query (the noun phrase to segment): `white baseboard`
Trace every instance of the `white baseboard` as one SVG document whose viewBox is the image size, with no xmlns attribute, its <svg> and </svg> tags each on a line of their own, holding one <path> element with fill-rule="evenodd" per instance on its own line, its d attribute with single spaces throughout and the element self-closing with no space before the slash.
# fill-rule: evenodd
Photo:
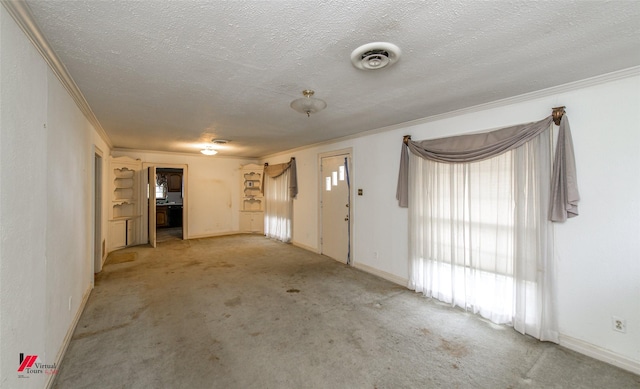
<svg viewBox="0 0 640 389">
<path fill-rule="evenodd" d="M 213 237 L 224 236 L 242 234 L 246 232 L 236 231 L 227 231 L 225 232 L 221 232 L 205 234 L 191 235 L 188 236 L 187 239 L 197 239 Z"/>
<path fill-rule="evenodd" d="M 599 347 L 581 340 L 564 335 L 560 335 L 560 345 L 569 349 L 607 363 L 636 374 L 640 374 L 640 362 L 629 359 L 613 352 Z"/>
<path fill-rule="evenodd" d="M 392 282 L 407 288 L 408 283 L 408 279 L 403 278 L 395 275 L 375 268 L 367 265 L 355 262 L 352 266 L 358 269 L 374 275 Z M 318 254 L 320 254 L 319 250 L 315 248 L 293 241 L 292 245 L 306 250 Z M 345 262 L 337 261 L 343 263 Z"/>
<path fill-rule="evenodd" d="M 85 292 L 79 307 L 71 324 L 64 339 L 61 347 L 55 360 L 55 365 L 59 368 L 69 345 L 76 328 L 81 316 L 84 311 L 87 302 L 89 297 L 92 290 L 92 286 L 90 286 Z M 56 374 L 50 374 L 45 387 L 48 389 L 52 388 L 55 382 Z"/>
<path fill-rule="evenodd" d="M 291 243 L 292 245 L 303 249 L 314 253 L 319 254 L 319 250 L 310 246 L 305 245 L 298 242 L 292 241 Z"/>
<path fill-rule="evenodd" d="M 407 287 L 408 283 L 408 279 L 383 271 L 367 265 L 355 262 L 353 265 L 353 267 L 387 280 L 395 283 L 404 287 Z"/>
</svg>

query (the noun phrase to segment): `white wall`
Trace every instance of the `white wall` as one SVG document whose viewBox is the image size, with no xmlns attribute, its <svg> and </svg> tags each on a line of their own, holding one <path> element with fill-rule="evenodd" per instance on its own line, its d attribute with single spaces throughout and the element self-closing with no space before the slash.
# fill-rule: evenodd
<svg viewBox="0 0 640 389">
<path fill-rule="evenodd" d="M 538 120 L 550 115 L 552 106 L 566 105 L 573 133 L 581 197 L 580 217 L 555 226 L 558 277 L 559 323 L 564 345 L 638 372 L 640 368 L 640 79 L 638 70 L 624 73 L 624 78 L 608 77 L 599 81 L 591 80 L 490 105 L 422 121 L 415 124 L 329 144 L 295 150 L 264 158 L 269 163 L 283 162 L 293 155 L 298 163 L 299 195 L 294 202 L 293 243 L 318 251 L 318 153 L 353 147 L 353 189 L 362 188 L 365 195 L 353 197 L 354 225 L 353 248 L 355 265 L 398 282 L 407 279 L 409 270 L 407 240 L 408 212 L 398 207 L 395 195 L 402 136 L 407 134 L 418 140 L 484 130 Z M 612 331 L 611 315 L 627 319 L 627 334 Z"/>
<path fill-rule="evenodd" d="M 187 179 L 188 233 L 188 238 L 193 238 L 220 235 L 239 231 L 240 175 L 240 166 L 250 163 L 256 163 L 255 159 L 228 158 L 226 157 L 138 151 L 120 150 L 113 150 L 113 157 L 126 156 L 140 160 L 144 163 L 150 163 L 159 167 L 182 164 L 188 165 Z"/>
<path fill-rule="evenodd" d="M 43 59 L 4 9 L 0 7 L 0 218 L 0 306 L 0 388 L 43 388 L 49 377 L 43 374 L 33 374 L 27 379 L 18 379 L 19 353 L 38 356 L 41 363 L 58 363 L 67 337 L 73 327 L 92 284 L 92 164 L 94 139 L 99 138 Z M 104 152 L 109 153 L 108 147 L 101 141 Z"/>
</svg>

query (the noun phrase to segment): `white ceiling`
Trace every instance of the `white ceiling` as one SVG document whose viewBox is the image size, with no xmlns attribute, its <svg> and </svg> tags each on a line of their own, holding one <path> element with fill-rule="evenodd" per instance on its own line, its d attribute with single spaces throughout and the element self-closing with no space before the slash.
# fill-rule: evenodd
<svg viewBox="0 0 640 389">
<path fill-rule="evenodd" d="M 640 65 L 640 1 L 446 1 L 435 3 L 411 1 L 176 1 L 56 1 L 28 0 L 28 4 L 40 29 L 79 87 L 115 147 L 150 150 L 198 153 L 198 147 L 216 137 L 233 140 L 219 155 L 257 157 L 301 146 L 460 109 Z M 387 41 L 399 46 L 403 53 L 398 63 L 386 69 L 366 72 L 351 66 L 350 53 L 359 46 L 373 41 Z M 329 106 L 310 118 L 291 109 L 288 104 L 306 89 L 313 89 Z"/>
</svg>

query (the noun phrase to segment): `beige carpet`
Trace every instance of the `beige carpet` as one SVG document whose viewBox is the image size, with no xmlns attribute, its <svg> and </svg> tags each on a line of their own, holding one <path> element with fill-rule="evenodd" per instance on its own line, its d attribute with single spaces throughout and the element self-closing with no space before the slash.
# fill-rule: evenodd
<svg viewBox="0 0 640 389">
<path fill-rule="evenodd" d="M 107 264 L 116 264 L 135 261 L 137 257 L 137 253 L 136 252 L 132 252 L 118 251 L 120 252 L 115 252 L 110 255 L 107 260 Z"/>
<path fill-rule="evenodd" d="M 161 243 L 156 250 L 149 247 L 128 248 L 118 253 L 138 253 L 136 261 L 119 263 L 108 261 L 95 286 L 61 366 L 55 387 L 61 388 L 477 388 L 640 388 L 640 377 L 550 343 L 542 343 L 502 326 L 496 326 L 468 313 L 434 302 L 404 288 L 316 254 L 255 235 L 238 235 L 215 238 Z"/>
</svg>

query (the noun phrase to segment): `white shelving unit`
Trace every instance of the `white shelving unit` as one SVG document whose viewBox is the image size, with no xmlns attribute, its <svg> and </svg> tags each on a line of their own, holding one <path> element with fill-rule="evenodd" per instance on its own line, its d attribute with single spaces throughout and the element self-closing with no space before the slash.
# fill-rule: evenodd
<svg viewBox="0 0 640 389">
<path fill-rule="evenodd" d="M 111 251 L 132 245 L 139 244 L 136 231 L 140 222 L 141 208 L 139 196 L 140 178 L 142 166 L 141 161 L 126 157 L 110 158 L 110 170 L 109 168 L 111 187 L 111 203 L 109 219 L 109 228 L 108 251 Z"/>
<path fill-rule="evenodd" d="M 264 233 L 264 198 L 261 191 L 263 174 L 263 166 L 255 164 L 250 164 L 241 167 L 241 188 L 240 211 L 240 231 L 252 233 Z"/>
</svg>

